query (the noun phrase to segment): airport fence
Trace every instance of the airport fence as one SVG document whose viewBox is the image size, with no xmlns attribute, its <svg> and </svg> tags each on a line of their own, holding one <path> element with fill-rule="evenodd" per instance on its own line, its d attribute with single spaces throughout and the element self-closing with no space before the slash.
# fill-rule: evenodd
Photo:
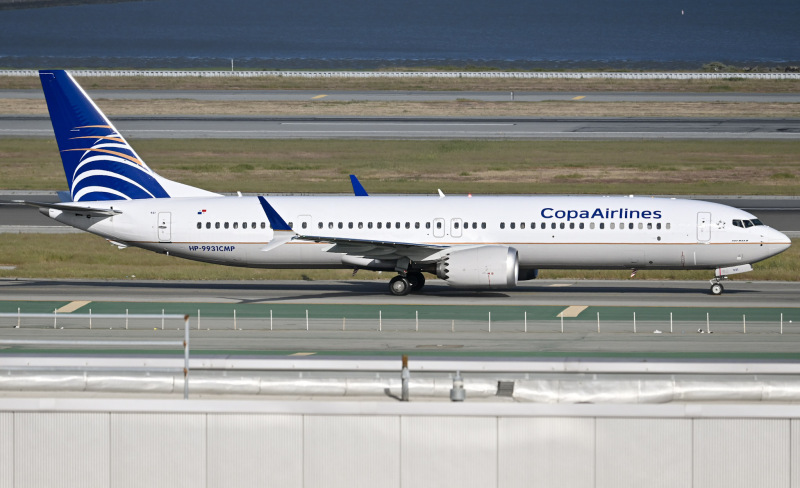
<svg viewBox="0 0 800 488">
<path fill-rule="evenodd" d="M 665 312 L 659 319 L 649 312 L 645 318 L 633 311 L 626 317 L 621 317 L 619 313 L 610 313 L 606 316 L 599 312 L 576 317 L 541 318 L 522 311 L 515 316 L 507 312 L 493 316 L 491 310 L 480 317 L 473 313 L 451 318 L 437 314 L 406 311 L 403 318 L 398 318 L 396 312 L 384 313 L 381 309 L 372 317 L 365 318 L 363 314 L 348 317 L 314 316 L 314 311 L 308 309 L 292 314 L 275 314 L 272 309 L 263 308 L 259 314 L 250 310 L 239 314 L 235 308 L 229 315 L 213 314 L 205 316 L 200 308 L 192 317 L 192 329 L 198 331 L 219 331 L 223 330 L 273 332 L 352 332 L 486 334 L 757 334 L 800 334 L 800 324 L 782 312 L 768 313 L 760 312 L 748 318 L 747 312 L 737 315 L 717 310 L 692 314 L 696 318 L 675 317 L 672 312 Z M 183 315 L 167 314 L 163 309 L 161 314 L 119 314 L 67 313 L 22 313 L 19 309 L 17 313 L 0 313 L 0 328 L 33 329 L 170 330 L 182 330 L 185 325 Z"/>
<path fill-rule="evenodd" d="M 606 72 L 421 72 L 343 71 L 304 71 L 300 70 L 284 71 L 190 71 L 168 70 L 69 70 L 75 77 L 187 77 L 232 78 L 284 77 L 305 78 L 469 78 L 552 79 L 603 79 L 656 80 L 671 79 L 680 80 L 717 80 L 740 79 L 775 80 L 800 80 L 800 73 L 784 72 L 762 73 L 711 73 L 653 72 L 640 73 Z M 0 76 L 19 77 L 31 77 L 38 76 L 38 70 L 0 70 Z"/>
</svg>

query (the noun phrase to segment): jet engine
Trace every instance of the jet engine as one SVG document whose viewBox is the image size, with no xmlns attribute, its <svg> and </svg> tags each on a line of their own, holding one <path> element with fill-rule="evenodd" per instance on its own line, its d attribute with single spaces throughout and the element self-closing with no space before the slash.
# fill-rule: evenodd
<svg viewBox="0 0 800 488">
<path fill-rule="evenodd" d="M 472 248 L 454 250 L 437 262 L 436 275 L 452 286 L 466 288 L 508 288 L 516 286 L 519 272 L 518 252 L 515 248 L 496 245 L 488 245 Z"/>
</svg>

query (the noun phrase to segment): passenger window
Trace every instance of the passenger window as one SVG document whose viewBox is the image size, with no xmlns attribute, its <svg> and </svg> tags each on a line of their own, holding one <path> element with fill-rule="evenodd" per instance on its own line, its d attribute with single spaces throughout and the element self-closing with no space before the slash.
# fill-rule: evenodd
<svg viewBox="0 0 800 488">
<path fill-rule="evenodd" d="M 224 228 L 227 229 L 229 228 L 229 223 L 227 222 L 224 223 Z"/>
<path fill-rule="evenodd" d="M 564 229 L 565 228 L 565 224 L 566 223 L 562 222 L 560 224 L 560 229 Z"/>
<path fill-rule="evenodd" d="M 459 224 L 458 222 L 455 222 L 453 223 L 454 229 L 459 229 Z"/>
<path fill-rule="evenodd" d="M 415 229 L 419 229 L 420 228 L 420 224 L 419 222 L 415 222 Z"/>
<path fill-rule="evenodd" d="M 338 228 L 341 229 L 343 229 L 343 223 L 341 222 L 338 223 Z"/>
<path fill-rule="evenodd" d="M 522 222 L 520 224 L 520 229 L 525 229 L 525 224 L 526 223 Z"/>
<path fill-rule="evenodd" d="M 251 223 L 251 228 L 254 229 L 256 229 L 256 223 L 254 222 Z"/>
<path fill-rule="evenodd" d="M 609 228 L 611 229 L 615 229 L 615 223 L 610 223 Z"/>
<path fill-rule="evenodd" d="M 247 229 L 248 227 L 248 226 L 247 222 L 243 222 L 242 227 L 243 229 Z"/>
<path fill-rule="evenodd" d="M 505 228 L 505 224 L 506 223 L 502 222 L 500 224 L 500 229 L 504 229 Z"/>
<path fill-rule="evenodd" d="M 641 223 L 638 223 L 638 229 L 643 229 L 643 223 L 639 222 Z"/>
<path fill-rule="evenodd" d="M 329 222 L 328 224 L 328 228 L 331 229 L 333 229 L 334 225 L 333 222 Z"/>
<path fill-rule="evenodd" d="M 348 224 L 348 229 L 352 229 L 353 228 L 353 224 L 354 223 L 350 222 Z"/>
<path fill-rule="evenodd" d="M 201 229 L 202 227 L 202 225 L 199 221 L 197 224 L 197 229 Z"/>
<path fill-rule="evenodd" d="M 264 222 L 261 223 L 261 228 L 264 229 L 266 228 L 266 223 Z"/>
<path fill-rule="evenodd" d="M 238 229 L 239 225 L 238 227 L 238 222 L 234 222 L 233 225 L 233 229 Z"/>
<path fill-rule="evenodd" d="M 554 222 L 552 223 L 551 224 L 551 229 L 556 229 L 556 223 Z"/>
<path fill-rule="evenodd" d="M 288 222 L 288 226 L 293 229 L 294 227 L 293 222 Z"/>
<path fill-rule="evenodd" d="M 472 225 L 472 229 L 477 229 L 477 222 L 473 222 Z"/>
<path fill-rule="evenodd" d="M 486 229 L 486 224 L 487 223 L 483 222 L 481 224 L 481 229 Z"/>
<path fill-rule="evenodd" d="M 405 229 L 410 229 L 410 224 L 409 222 L 405 222 Z"/>
<path fill-rule="evenodd" d="M 647 223 L 647 229 L 650 230 L 654 227 L 653 226 L 652 223 Z"/>
<path fill-rule="evenodd" d="M 575 224 L 576 223 L 572 222 L 570 224 L 570 229 L 574 229 L 575 228 Z"/>
<path fill-rule="evenodd" d="M 367 227 L 369 228 L 367 229 L 371 229 L 373 228 L 373 224 L 372 222 L 368 222 Z"/>
<path fill-rule="evenodd" d="M 605 226 L 603 222 L 599 223 L 599 229 L 604 229 Z"/>
<path fill-rule="evenodd" d="M 668 231 L 671 227 L 671 224 L 670 223 L 666 223 L 665 227 Z"/>
<path fill-rule="evenodd" d="M 220 223 L 218 222 L 215 223 L 215 228 L 218 229 L 220 228 Z"/>
<path fill-rule="evenodd" d="M 634 224 L 635 223 L 631 222 L 628 227 L 630 230 L 634 229 Z"/>
<path fill-rule="evenodd" d="M 590 222 L 589 227 L 592 231 L 595 227 L 595 223 L 594 222 Z"/>
<path fill-rule="evenodd" d="M 210 229 L 211 228 L 211 224 L 212 223 L 208 222 L 206 224 L 206 229 Z"/>
<path fill-rule="evenodd" d="M 359 222 L 358 225 L 358 229 L 363 229 L 363 222 Z"/>
<path fill-rule="evenodd" d="M 441 229 L 442 227 L 442 223 L 440 222 L 436 222 L 436 227 L 437 229 Z"/>
<path fill-rule="evenodd" d="M 656 223 L 656 229 L 659 230 L 661 229 L 661 223 L 659 222 L 660 223 Z"/>
<path fill-rule="evenodd" d="M 426 222 L 425 224 L 425 228 L 428 229 L 430 229 L 431 225 L 430 222 Z"/>
<path fill-rule="evenodd" d="M 377 222 L 377 227 L 378 229 L 382 229 L 382 222 Z"/>
<path fill-rule="evenodd" d="M 535 222 L 531 222 L 530 228 L 532 229 L 536 229 L 536 224 Z"/>
<path fill-rule="evenodd" d="M 398 229 L 400 229 L 401 225 L 401 223 L 400 222 L 396 222 L 395 224 L 395 228 Z"/>
<path fill-rule="evenodd" d="M 579 229 L 584 229 L 585 224 L 582 222 L 580 223 L 579 224 Z"/>
</svg>

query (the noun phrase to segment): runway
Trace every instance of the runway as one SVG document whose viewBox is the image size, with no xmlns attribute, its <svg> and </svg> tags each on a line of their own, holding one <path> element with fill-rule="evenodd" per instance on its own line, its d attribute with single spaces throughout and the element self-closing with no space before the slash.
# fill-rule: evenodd
<svg viewBox="0 0 800 488">
<path fill-rule="evenodd" d="M 334 139 L 473 139 L 518 140 L 553 139 L 586 140 L 609 139 L 722 139 L 785 140 L 800 139 L 800 119 L 724 119 L 702 118 L 502 118 L 362 117 L 301 117 L 197 116 L 119 116 L 113 118 L 115 126 L 129 139 L 146 138 Z M 0 116 L 0 136 L 13 137 L 53 137 L 49 118 L 44 116 Z"/>
</svg>

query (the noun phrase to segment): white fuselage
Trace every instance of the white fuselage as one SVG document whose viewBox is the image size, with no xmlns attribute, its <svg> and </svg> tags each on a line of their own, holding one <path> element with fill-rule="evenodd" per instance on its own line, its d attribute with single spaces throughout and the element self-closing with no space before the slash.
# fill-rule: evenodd
<svg viewBox="0 0 800 488">
<path fill-rule="evenodd" d="M 711 269 L 757 262 L 785 250 L 791 243 L 785 235 L 765 225 L 739 226 L 732 222 L 758 220 L 751 214 L 731 207 L 700 201 L 639 197 L 530 196 L 368 196 L 270 196 L 268 201 L 298 235 L 432 245 L 444 248 L 496 244 L 512 247 L 519 251 L 519 268 L 576 268 Z M 88 216 L 75 212 L 50 209 L 47 214 L 62 222 L 118 242 L 189 259 L 228 265 L 273 268 L 370 268 L 357 262 L 357 248 L 345 253 L 331 252 L 332 243 L 295 240 L 265 252 L 263 248 L 274 238 L 268 219 L 256 197 L 204 197 L 85 202 L 86 206 L 101 204 L 122 212 L 115 216 Z"/>
</svg>

